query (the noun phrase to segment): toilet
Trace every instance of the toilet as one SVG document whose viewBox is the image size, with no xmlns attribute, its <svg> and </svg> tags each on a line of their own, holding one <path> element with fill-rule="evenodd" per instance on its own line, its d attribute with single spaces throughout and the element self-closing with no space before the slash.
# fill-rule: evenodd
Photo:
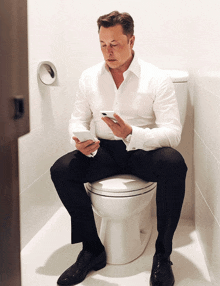
<svg viewBox="0 0 220 286">
<path fill-rule="evenodd" d="M 134 176 L 124 174 L 106 178 L 95 182 L 86 184 L 86 188 L 92 204 L 93 210 L 98 216 L 94 216 L 100 220 L 100 227 L 99 236 L 106 250 L 108 264 L 126 264 L 136 259 L 142 254 L 146 247 L 150 238 L 152 230 L 152 221 L 151 217 L 152 209 L 151 207 L 157 184 L 154 182 L 146 182 Z M 186 113 L 187 101 L 187 90 L 188 72 L 176 70 L 166 70 L 174 84 L 180 112 L 180 118 L 182 125 L 184 125 Z"/>
<path fill-rule="evenodd" d="M 98 216 L 101 217 L 101 223 L 99 236 L 106 250 L 107 256 L 107 263 L 112 264 L 125 264 L 132 261 L 142 254 L 150 237 L 152 227 L 151 216 L 151 209 L 150 205 L 152 200 L 153 195 L 156 189 L 156 183 L 144 181 L 132 175 L 118 175 L 97 181 L 91 184 L 89 182 L 87 185 L 91 199 L 93 209 Z"/>
</svg>

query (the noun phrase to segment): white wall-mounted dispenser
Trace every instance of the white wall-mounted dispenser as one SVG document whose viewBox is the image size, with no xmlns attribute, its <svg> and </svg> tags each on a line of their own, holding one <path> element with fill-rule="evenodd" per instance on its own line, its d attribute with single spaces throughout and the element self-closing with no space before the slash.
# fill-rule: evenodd
<svg viewBox="0 0 220 286">
<path fill-rule="evenodd" d="M 48 85 L 50 85 L 54 83 L 57 77 L 57 71 L 55 67 L 52 63 L 48 61 L 43 61 L 45 62 L 41 62 L 38 66 L 38 74 L 39 78 L 43 84 Z"/>
</svg>

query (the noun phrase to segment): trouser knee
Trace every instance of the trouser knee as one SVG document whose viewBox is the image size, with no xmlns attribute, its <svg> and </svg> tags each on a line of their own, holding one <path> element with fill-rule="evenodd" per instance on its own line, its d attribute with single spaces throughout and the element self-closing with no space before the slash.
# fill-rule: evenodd
<svg viewBox="0 0 220 286">
<path fill-rule="evenodd" d="M 85 182 L 87 171 L 89 167 L 89 158 L 82 154 L 78 151 L 74 151 L 72 152 L 67 154 L 58 159 L 50 169 L 51 177 L 53 181 L 53 182 L 58 180 L 70 180 L 74 182 L 83 183 Z"/>
<path fill-rule="evenodd" d="M 53 181 L 60 180 L 65 180 L 69 179 L 71 173 L 72 173 L 70 169 L 71 169 L 71 157 L 68 155 L 70 154 L 67 154 L 61 157 L 54 163 L 50 169 L 50 171 L 51 177 Z"/>
<path fill-rule="evenodd" d="M 176 176 L 180 178 L 185 179 L 187 171 L 187 169 L 188 169 L 184 159 L 180 153 L 176 150 L 172 148 L 165 148 L 164 151 L 164 153 L 160 163 L 162 171 L 163 174 L 167 177 L 172 176 L 170 177 Z"/>
<path fill-rule="evenodd" d="M 60 165 L 59 158 L 52 166 L 50 169 L 50 173 L 52 181 L 54 181 L 59 178 L 63 177 L 65 172 L 63 167 L 61 163 Z"/>
</svg>

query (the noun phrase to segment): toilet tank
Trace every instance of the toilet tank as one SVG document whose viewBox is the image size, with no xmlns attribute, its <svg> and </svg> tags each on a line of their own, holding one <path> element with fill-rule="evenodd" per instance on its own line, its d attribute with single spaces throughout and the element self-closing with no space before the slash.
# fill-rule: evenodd
<svg viewBox="0 0 220 286">
<path fill-rule="evenodd" d="M 175 70 L 166 70 L 167 73 L 171 78 L 173 82 L 175 89 L 180 115 L 180 119 L 182 126 L 184 125 L 186 116 L 187 102 L 188 84 L 187 84 L 189 76 L 188 72 L 187 71 Z"/>
</svg>

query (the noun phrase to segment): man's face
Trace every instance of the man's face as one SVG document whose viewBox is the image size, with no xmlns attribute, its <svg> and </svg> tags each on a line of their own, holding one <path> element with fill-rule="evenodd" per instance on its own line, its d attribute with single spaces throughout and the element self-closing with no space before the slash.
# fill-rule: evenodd
<svg viewBox="0 0 220 286">
<path fill-rule="evenodd" d="M 101 47 L 102 52 L 107 65 L 111 68 L 114 69 L 121 68 L 126 65 L 126 63 L 130 61 L 132 58 L 132 51 L 135 37 L 133 36 L 129 37 L 123 34 L 123 29 L 121 25 L 117 25 L 112 27 L 106 28 L 102 26 L 101 27 L 99 33 L 99 35 Z"/>
</svg>

